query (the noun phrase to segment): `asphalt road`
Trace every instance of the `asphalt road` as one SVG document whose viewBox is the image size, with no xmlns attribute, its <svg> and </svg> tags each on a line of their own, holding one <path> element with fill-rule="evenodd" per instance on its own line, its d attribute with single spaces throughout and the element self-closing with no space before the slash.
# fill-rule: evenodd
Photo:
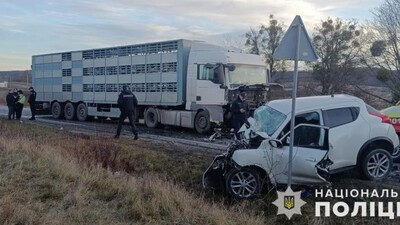
<svg viewBox="0 0 400 225">
<path fill-rule="evenodd" d="M 209 135 L 203 135 L 197 134 L 194 130 L 185 128 L 166 126 L 160 129 L 156 129 L 148 128 L 140 124 L 136 127 L 138 128 L 139 138 L 148 139 L 158 141 L 171 142 L 189 145 L 199 147 L 205 150 L 209 150 L 224 151 L 230 140 L 228 139 L 218 139 L 212 142 L 208 141 Z M 22 122 L 27 123 L 45 124 L 58 127 L 60 129 L 68 129 L 74 132 L 92 133 L 94 132 L 101 133 L 104 135 L 115 136 L 118 121 L 106 120 L 96 120 L 85 122 L 75 121 L 71 120 L 55 119 L 50 115 L 40 115 L 36 116 L 36 121 L 29 121 L 31 114 L 29 108 L 24 108 L 22 112 Z M 133 137 L 129 126 L 126 122 L 120 135 L 127 137 Z M 5 106 L 0 106 L 0 117 L 6 118 L 8 113 L 8 108 Z"/>
</svg>

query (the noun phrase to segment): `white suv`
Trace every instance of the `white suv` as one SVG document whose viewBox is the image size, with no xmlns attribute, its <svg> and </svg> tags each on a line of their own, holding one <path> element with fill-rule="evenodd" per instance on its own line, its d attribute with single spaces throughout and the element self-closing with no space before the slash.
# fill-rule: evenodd
<svg viewBox="0 0 400 225">
<path fill-rule="evenodd" d="M 361 173 L 366 179 L 375 180 L 387 177 L 392 168 L 392 153 L 399 144 L 399 140 L 394 129 L 390 124 L 382 122 L 381 118 L 375 114 L 373 108 L 357 97 L 345 95 L 334 95 L 330 96 L 321 96 L 297 98 L 293 155 L 292 183 L 302 185 L 324 185 L 329 184 L 329 175 L 357 167 Z M 243 126 L 241 130 L 247 138 L 233 143 L 229 146 L 226 153 L 216 156 L 214 160 L 203 176 L 203 187 L 224 188 L 234 197 L 246 198 L 258 194 L 265 180 L 272 184 L 286 184 L 288 180 L 289 139 L 292 100 L 290 99 L 272 101 L 254 111 L 254 119 L 249 117 L 248 124 Z"/>
</svg>

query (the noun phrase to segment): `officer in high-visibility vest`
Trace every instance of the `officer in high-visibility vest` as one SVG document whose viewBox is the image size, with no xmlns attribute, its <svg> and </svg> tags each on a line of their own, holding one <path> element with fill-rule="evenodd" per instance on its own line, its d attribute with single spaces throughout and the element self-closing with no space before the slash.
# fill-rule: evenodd
<svg viewBox="0 0 400 225">
<path fill-rule="evenodd" d="M 22 90 L 18 90 L 19 99 L 18 100 L 16 103 L 16 107 L 17 109 L 16 114 L 16 118 L 21 121 L 21 117 L 23 108 L 25 101 L 25 96 L 23 94 Z"/>
</svg>

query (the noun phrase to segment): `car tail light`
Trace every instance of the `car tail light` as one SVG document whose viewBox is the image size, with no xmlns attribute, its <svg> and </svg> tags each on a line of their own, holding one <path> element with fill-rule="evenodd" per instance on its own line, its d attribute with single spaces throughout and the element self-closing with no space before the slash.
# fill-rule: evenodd
<svg viewBox="0 0 400 225">
<path fill-rule="evenodd" d="M 391 124 L 391 120 L 390 119 L 387 115 L 383 114 L 382 113 L 382 117 L 380 118 L 382 118 L 382 122 L 385 123 Z"/>
<path fill-rule="evenodd" d="M 368 114 L 375 116 L 380 117 L 382 121 L 382 123 L 386 123 L 391 124 L 391 122 L 390 118 L 386 115 L 382 113 L 378 112 L 372 112 L 371 114 L 371 112 Z"/>
<path fill-rule="evenodd" d="M 371 115 L 376 116 L 381 118 L 382 122 L 382 123 L 386 123 L 391 124 L 391 122 L 390 118 L 386 115 L 380 112 L 372 107 L 368 105 L 366 105 L 368 113 Z"/>
</svg>

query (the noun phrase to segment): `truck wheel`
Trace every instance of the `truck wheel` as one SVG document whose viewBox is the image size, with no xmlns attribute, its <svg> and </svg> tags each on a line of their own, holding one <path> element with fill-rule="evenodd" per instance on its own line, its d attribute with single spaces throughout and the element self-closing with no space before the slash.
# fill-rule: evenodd
<svg viewBox="0 0 400 225">
<path fill-rule="evenodd" d="M 88 116 L 88 111 L 86 105 L 84 103 L 80 103 L 77 107 L 76 114 L 78 120 L 81 121 L 86 121 Z"/>
<path fill-rule="evenodd" d="M 54 102 L 51 107 L 51 110 L 53 118 L 58 119 L 62 118 L 63 116 L 63 109 L 60 103 L 58 102 Z"/>
<path fill-rule="evenodd" d="M 198 132 L 200 134 L 206 134 L 210 132 L 211 128 L 211 123 L 209 118 L 209 114 L 205 111 L 202 111 L 198 112 L 195 118 L 194 125 L 196 132 Z"/>
<path fill-rule="evenodd" d="M 71 103 L 69 102 L 65 105 L 64 110 L 64 114 L 66 119 L 69 120 L 73 120 L 75 116 L 75 106 Z"/>
<path fill-rule="evenodd" d="M 146 126 L 150 128 L 155 128 L 159 126 L 159 122 L 157 110 L 155 108 L 151 107 L 149 108 L 147 108 L 145 112 L 144 119 Z"/>
<path fill-rule="evenodd" d="M 243 168 L 239 170 L 233 168 L 228 172 L 226 180 L 226 189 L 231 196 L 237 198 L 249 198 L 257 196 L 260 192 L 261 188 L 261 182 L 260 177 L 257 171 L 253 169 L 249 168 Z"/>
<path fill-rule="evenodd" d="M 367 153 L 365 155 L 361 162 L 361 172 L 364 177 L 369 180 L 379 180 L 387 177 L 391 171 L 393 165 L 392 158 L 388 151 L 384 149 L 378 149 L 373 149 Z"/>
</svg>

